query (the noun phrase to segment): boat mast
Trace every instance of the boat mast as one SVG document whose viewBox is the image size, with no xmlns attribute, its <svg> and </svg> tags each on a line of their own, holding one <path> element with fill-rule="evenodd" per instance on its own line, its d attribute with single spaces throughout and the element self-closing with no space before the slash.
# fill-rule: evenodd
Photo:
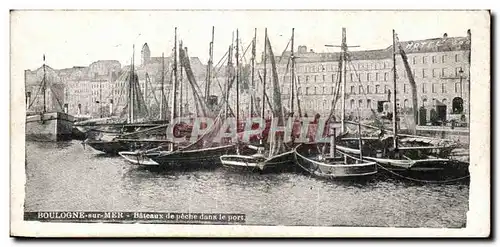
<svg viewBox="0 0 500 247">
<path fill-rule="evenodd" d="M 180 70 L 179 87 L 179 103 L 180 101 L 179 110 L 179 116 L 182 116 L 183 114 L 183 93 L 184 89 L 183 80 L 183 68 L 182 61 L 179 62 L 181 62 L 180 66 Z M 183 46 L 182 39 L 179 44 L 179 50 L 183 49 Z"/>
<path fill-rule="evenodd" d="M 393 145 L 394 149 L 397 149 L 397 121 L 396 123 L 397 117 L 396 94 L 396 81 L 397 77 L 396 64 L 396 51 L 395 44 L 396 46 L 395 37 L 395 31 L 393 28 L 393 48 L 392 52 L 393 52 L 392 56 L 393 62 L 393 109 L 393 134 L 394 132 L 393 141 Z"/>
<path fill-rule="evenodd" d="M 160 108 L 160 120 L 164 120 L 164 109 L 163 104 L 164 106 L 164 76 L 165 72 L 164 65 L 164 53 L 162 53 L 162 59 L 161 82 L 161 91 Z"/>
<path fill-rule="evenodd" d="M 209 59 L 207 69 L 207 81 L 205 91 L 205 99 L 208 105 L 209 103 L 210 90 L 212 74 L 213 59 L 213 55 L 214 35 L 214 25 L 212 28 L 212 34 L 211 41 L 209 45 Z"/>
<path fill-rule="evenodd" d="M 176 117 L 176 113 L 177 89 L 177 79 L 178 81 L 177 74 L 177 27 L 175 27 L 174 40 L 174 55 L 173 68 L 172 68 L 174 76 L 174 81 L 172 84 L 172 98 L 171 111 L 170 124 L 174 123 L 173 122 Z M 171 142 L 169 146 L 170 146 L 170 150 L 173 151 L 173 142 Z"/>
<path fill-rule="evenodd" d="M 264 120 L 265 116 L 265 97 L 266 81 L 267 69 L 266 65 L 267 61 L 267 28 L 265 28 L 264 50 L 263 65 L 263 70 L 264 68 L 263 75 L 262 96 L 262 102 L 261 106 L 262 110 L 261 116 Z M 261 138 L 260 143 L 261 144 L 263 144 L 263 140 Z"/>
<path fill-rule="evenodd" d="M 294 113 L 294 95 L 295 89 L 294 91 L 295 75 L 295 66 L 294 47 L 294 28 L 292 28 L 291 47 L 291 88 L 290 93 L 291 97 L 290 104 L 290 110 L 292 117 Z"/>
<path fill-rule="evenodd" d="M 231 44 L 228 49 L 228 56 L 227 73 L 226 98 L 226 117 L 230 116 L 229 115 L 229 98 L 231 85 L 232 77 L 231 73 L 232 69 L 232 51 L 233 43 L 231 43 Z M 233 42 L 234 39 L 232 39 L 232 42 Z"/>
<path fill-rule="evenodd" d="M 346 67 L 347 53 L 346 30 L 346 28 L 342 28 L 342 41 L 341 48 L 342 52 L 341 61 L 343 75 L 341 78 L 341 102 L 342 100 L 341 107 L 341 130 L 343 134 L 345 131 L 345 97 L 346 79 L 347 65 Z"/>
<path fill-rule="evenodd" d="M 255 27 L 254 32 L 254 37 L 252 41 L 252 48 L 251 67 L 251 82 L 252 90 L 255 90 L 254 80 L 255 72 L 255 68 L 254 70 L 255 64 L 256 46 L 256 33 L 257 29 Z M 253 115 L 254 109 L 254 99 L 251 94 L 250 101 L 250 117 L 254 116 Z"/>
<path fill-rule="evenodd" d="M 43 55 L 43 77 L 42 82 L 43 100 L 43 113 L 47 112 L 46 111 L 46 78 L 45 61 L 45 55 Z"/>
<path fill-rule="evenodd" d="M 236 60 L 236 127 L 237 125 L 236 130 L 238 130 L 239 120 L 239 79 L 240 81 L 239 74 L 239 32 L 237 28 L 236 33 L 236 54 L 235 52 Z"/>
</svg>

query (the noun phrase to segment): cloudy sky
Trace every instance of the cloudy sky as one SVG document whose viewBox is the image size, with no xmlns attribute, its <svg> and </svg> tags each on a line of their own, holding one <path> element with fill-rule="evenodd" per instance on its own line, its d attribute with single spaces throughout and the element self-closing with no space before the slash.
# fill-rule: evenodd
<svg viewBox="0 0 500 247">
<path fill-rule="evenodd" d="M 248 45 L 253 36 L 254 28 L 257 28 L 258 53 L 263 50 L 264 28 L 268 27 L 268 32 L 275 54 L 282 53 L 291 35 L 291 29 L 295 27 L 295 45 L 306 45 L 317 52 L 336 51 L 336 48 L 327 48 L 324 44 L 340 44 L 342 27 L 347 28 L 347 40 L 349 45 L 359 45 L 361 49 L 378 49 L 387 47 L 392 43 L 391 36 L 392 29 L 396 30 L 401 40 L 413 40 L 440 37 L 446 32 L 450 36 L 466 36 L 467 29 L 474 31 L 474 24 L 478 13 L 461 11 L 316 11 L 154 11 L 142 11 L 14 11 L 11 15 L 11 55 L 15 57 L 20 70 L 35 69 L 42 65 L 42 55 L 46 54 L 47 64 L 57 69 L 75 66 L 86 66 L 97 60 L 113 59 L 120 61 L 123 65 L 130 64 L 133 43 L 136 47 L 136 63 L 139 63 L 140 49 L 146 41 L 149 45 L 152 56 L 160 56 L 163 51 L 166 56 L 172 51 L 174 36 L 174 28 L 178 26 L 178 36 L 188 48 L 190 56 L 198 56 L 204 64 L 208 59 L 208 45 L 210 41 L 212 25 L 215 27 L 214 61 L 218 61 L 228 49 L 234 31 L 238 29 L 244 46 Z"/>
</svg>

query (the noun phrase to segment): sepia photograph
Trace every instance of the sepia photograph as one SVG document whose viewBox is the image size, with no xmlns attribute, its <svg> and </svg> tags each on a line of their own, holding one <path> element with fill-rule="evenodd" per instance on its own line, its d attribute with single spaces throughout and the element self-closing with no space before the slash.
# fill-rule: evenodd
<svg viewBox="0 0 500 247">
<path fill-rule="evenodd" d="M 487 237 L 490 233 L 490 11 L 484 10 L 184 10 L 14 10 L 10 11 L 11 101 L 11 236 L 63 237 L 67 236 L 180 237 L 208 236 L 217 237 L 396 237 L 400 236 L 455 237 Z"/>
</svg>

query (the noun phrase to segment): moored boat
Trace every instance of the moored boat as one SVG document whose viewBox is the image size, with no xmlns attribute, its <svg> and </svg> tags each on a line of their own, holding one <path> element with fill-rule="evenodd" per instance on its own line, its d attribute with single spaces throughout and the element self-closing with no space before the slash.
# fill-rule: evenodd
<svg viewBox="0 0 500 247">
<path fill-rule="evenodd" d="M 298 165 L 307 172 L 317 177 L 333 179 L 340 178 L 365 177 L 373 175 L 377 173 L 377 163 L 372 161 L 364 161 L 360 159 L 337 152 L 334 156 L 326 154 L 322 154 L 319 150 L 317 144 L 301 144 L 294 149 L 294 156 Z"/>
</svg>

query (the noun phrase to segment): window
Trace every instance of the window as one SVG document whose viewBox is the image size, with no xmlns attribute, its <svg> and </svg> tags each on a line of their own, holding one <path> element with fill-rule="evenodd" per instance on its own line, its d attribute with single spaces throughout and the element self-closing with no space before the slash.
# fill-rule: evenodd
<svg viewBox="0 0 500 247">
<path fill-rule="evenodd" d="M 314 78 L 314 82 L 317 82 L 317 75 L 315 75 Z"/>
<path fill-rule="evenodd" d="M 385 72 L 384 75 L 384 81 L 388 81 L 388 72 Z"/>
<path fill-rule="evenodd" d="M 455 62 L 458 62 L 459 60 L 459 55 L 457 54 L 455 54 Z"/>
<path fill-rule="evenodd" d="M 371 109 L 371 100 L 369 99 L 367 99 L 367 108 Z"/>
<path fill-rule="evenodd" d="M 447 99 L 446 98 L 442 100 L 442 104 L 445 105 L 447 105 Z"/>
<path fill-rule="evenodd" d="M 388 86 L 386 85 L 384 85 L 384 93 L 388 93 Z"/>
<path fill-rule="evenodd" d="M 366 75 L 367 81 L 370 81 L 370 73 L 367 73 L 367 77 Z"/>
<path fill-rule="evenodd" d="M 363 101 L 361 98 L 359 101 L 359 108 L 363 108 Z"/>
<path fill-rule="evenodd" d="M 403 102 L 403 108 L 406 109 L 408 108 L 408 99 L 405 99 Z"/>
<path fill-rule="evenodd" d="M 331 77 L 331 81 L 334 82 L 335 80 L 335 74 L 332 74 Z"/>
<path fill-rule="evenodd" d="M 309 87 L 306 87 L 306 91 L 305 94 L 308 95 L 309 93 Z"/>
<path fill-rule="evenodd" d="M 433 69 L 432 72 L 432 77 L 435 78 L 437 74 L 437 69 Z"/>
<path fill-rule="evenodd" d="M 407 86 L 409 85 L 405 84 L 403 86 L 403 92 L 406 93 L 407 93 Z"/>
<path fill-rule="evenodd" d="M 366 88 L 366 94 L 370 94 L 370 85 L 367 85 Z"/>
<path fill-rule="evenodd" d="M 299 84 L 301 80 L 301 76 L 297 76 L 297 81 Z"/>
<path fill-rule="evenodd" d="M 446 55 L 442 55 L 441 60 L 442 63 L 445 63 L 446 57 Z"/>
<path fill-rule="evenodd" d="M 323 78 L 323 82 L 327 81 L 326 80 L 326 75 L 323 75 L 322 78 Z"/>
<path fill-rule="evenodd" d="M 461 67 L 457 67 L 455 70 L 455 74 L 457 77 L 460 76 L 460 72 L 461 70 L 463 74 L 462 68 Z"/>
<path fill-rule="evenodd" d="M 309 76 L 307 74 L 306 79 L 306 84 L 309 80 Z"/>
<path fill-rule="evenodd" d="M 413 64 L 416 64 L 417 59 L 415 58 L 417 57 L 413 57 Z"/>
<path fill-rule="evenodd" d="M 442 68 L 441 73 L 441 77 L 445 77 L 446 72 L 446 68 Z"/>
<path fill-rule="evenodd" d="M 377 95 L 380 91 L 380 85 L 376 85 L 375 88 L 375 92 Z"/>
<path fill-rule="evenodd" d="M 432 93 L 436 93 L 436 84 L 433 83 L 432 86 Z"/>
<path fill-rule="evenodd" d="M 379 81 L 379 74 L 378 71 L 375 75 L 375 81 Z"/>
<path fill-rule="evenodd" d="M 432 56 L 432 63 L 436 63 L 436 56 Z"/>
<path fill-rule="evenodd" d="M 355 105 L 355 100 L 353 99 L 351 99 L 350 104 L 350 108 L 353 109 L 355 108 L 354 103 Z"/>
<path fill-rule="evenodd" d="M 350 73 L 350 80 L 352 83 L 353 79 L 353 73 Z"/>
<path fill-rule="evenodd" d="M 436 106 L 436 100 L 434 97 L 432 100 L 432 106 Z"/>
<path fill-rule="evenodd" d="M 442 93 L 446 93 L 446 85 L 444 82 L 442 85 L 442 90 L 441 91 Z"/>
<path fill-rule="evenodd" d="M 422 104 L 425 108 L 427 105 L 427 100 L 425 97 L 422 101 Z"/>
<path fill-rule="evenodd" d="M 364 89 L 363 91 L 363 86 L 360 85 L 359 88 L 359 94 L 363 94 L 364 92 L 363 93 Z"/>
<path fill-rule="evenodd" d="M 426 69 L 422 69 L 422 78 L 426 78 Z"/>
<path fill-rule="evenodd" d="M 455 93 L 458 93 L 460 89 L 460 83 L 455 83 Z"/>
<path fill-rule="evenodd" d="M 426 56 L 423 56 L 422 59 L 422 64 L 426 64 L 427 61 Z"/>
<path fill-rule="evenodd" d="M 416 70 L 414 68 L 412 71 L 414 78 L 416 78 Z"/>
<path fill-rule="evenodd" d="M 422 84 L 422 93 L 426 93 L 426 84 Z"/>
<path fill-rule="evenodd" d="M 353 86 L 350 87 L 350 92 L 351 94 L 355 94 L 355 87 Z"/>
</svg>

